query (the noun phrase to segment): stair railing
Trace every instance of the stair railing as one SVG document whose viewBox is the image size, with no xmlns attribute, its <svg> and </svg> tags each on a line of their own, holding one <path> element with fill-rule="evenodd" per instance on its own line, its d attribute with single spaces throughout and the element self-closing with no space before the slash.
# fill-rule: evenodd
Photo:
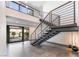
<svg viewBox="0 0 79 59">
<path fill-rule="evenodd" d="M 43 20 L 55 25 L 59 27 L 60 26 L 68 25 L 71 24 L 75 24 L 75 2 L 74 1 L 70 1 L 56 8 L 49 12 Z M 32 34 L 31 35 L 31 40 L 34 41 L 37 39 L 39 39 L 39 37 L 41 37 L 46 30 L 51 28 L 52 26 L 51 25 L 49 26 L 45 24 L 42 22 L 36 27 L 36 28 Z"/>
<path fill-rule="evenodd" d="M 54 21 L 56 21 L 58 22 L 58 25 L 55 24 L 52 26 L 56 25 L 54 26 L 58 26 L 60 21 L 59 19 L 58 21 L 59 17 L 58 15 L 49 13 L 47 17 L 46 15 L 46 18 L 44 20 L 50 23 L 50 26 L 48 26 L 48 25 L 43 23 L 43 22 L 40 23 L 32 34 L 31 37 L 32 41 L 34 41 L 40 38 L 43 34 L 44 32 L 45 34 L 46 30 L 48 30 L 52 27 L 51 23 L 52 25 Z M 53 15 L 54 15 L 53 18 L 50 16 Z M 47 21 L 47 19 L 48 19 L 48 20 Z M 50 20 L 49 21 L 49 19 L 50 19 Z M 55 23 L 56 23 L 57 22 L 55 22 Z M 51 15 L 50 15 L 50 14 L 51 14 Z"/>
</svg>

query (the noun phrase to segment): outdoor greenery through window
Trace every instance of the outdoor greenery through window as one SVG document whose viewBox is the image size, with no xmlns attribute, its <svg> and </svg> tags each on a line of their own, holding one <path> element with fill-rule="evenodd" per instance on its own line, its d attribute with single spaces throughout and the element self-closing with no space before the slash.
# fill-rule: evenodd
<svg viewBox="0 0 79 59">
<path fill-rule="evenodd" d="M 22 12 L 26 14 L 32 15 L 33 17 L 33 10 L 28 8 L 29 7 L 24 6 L 13 1 L 10 1 L 7 6 L 8 7 L 12 9 L 16 10 L 20 12 Z"/>
</svg>

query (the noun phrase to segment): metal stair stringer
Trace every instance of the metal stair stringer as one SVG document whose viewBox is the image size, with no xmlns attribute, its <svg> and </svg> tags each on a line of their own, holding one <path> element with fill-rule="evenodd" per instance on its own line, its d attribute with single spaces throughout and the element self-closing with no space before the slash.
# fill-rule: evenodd
<svg viewBox="0 0 79 59">
<path fill-rule="evenodd" d="M 78 31 L 79 27 L 77 27 L 77 24 L 72 24 L 68 25 L 67 27 L 67 25 L 59 27 L 55 27 L 57 26 L 51 28 L 51 30 L 48 30 L 47 33 L 43 33 L 47 35 L 44 35 L 38 39 L 33 43 L 31 44 L 35 46 L 39 45 L 44 42 L 56 35 L 61 32 L 67 32 L 74 31 Z"/>
</svg>

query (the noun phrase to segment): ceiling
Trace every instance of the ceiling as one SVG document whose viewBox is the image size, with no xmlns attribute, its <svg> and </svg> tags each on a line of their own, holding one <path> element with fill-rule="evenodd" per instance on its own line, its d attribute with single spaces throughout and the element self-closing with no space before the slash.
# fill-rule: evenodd
<svg viewBox="0 0 79 59">
<path fill-rule="evenodd" d="M 16 18 L 7 16 L 6 20 L 7 18 L 7 25 L 13 25 L 26 27 L 32 26 L 30 27 L 34 26 L 37 26 L 38 23 L 31 22 L 29 21 Z"/>
<path fill-rule="evenodd" d="M 55 8 L 69 1 L 24 1 L 24 2 L 33 7 L 34 7 L 39 10 L 41 9 L 45 12 L 49 12 L 50 10 Z"/>
<path fill-rule="evenodd" d="M 47 2 L 45 1 L 28 1 L 27 3 L 33 6 L 38 8 L 42 8 L 45 3 Z"/>
<path fill-rule="evenodd" d="M 46 1 L 21 1 L 21 2 L 25 3 L 25 4 L 30 6 L 40 11 L 43 7 L 43 5 L 44 5 Z"/>
</svg>

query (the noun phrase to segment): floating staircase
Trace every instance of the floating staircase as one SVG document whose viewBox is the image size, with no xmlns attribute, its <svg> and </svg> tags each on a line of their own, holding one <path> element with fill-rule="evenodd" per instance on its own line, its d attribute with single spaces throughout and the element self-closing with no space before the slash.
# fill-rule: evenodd
<svg viewBox="0 0 79 59">
<path fill-rule="evenodd" d="M 31 36 L 32 42 L 31 44 L 34 46 L 37 46 L 41 44 L 47 40 L 48 40 L 56 35 L 61 32 L 65 32 L 78 31 L 78 29 L 77 25 L 75 21 L 75 10 L 74 12 L 75 8 L 75 2 L 71 1 L 68 2 L 64 4 L 49 12 L 47 16 L 43 19 L 40 19 L 40 22 L 42 23 L 40 23 L 32 34 Z"/>
</svg>

